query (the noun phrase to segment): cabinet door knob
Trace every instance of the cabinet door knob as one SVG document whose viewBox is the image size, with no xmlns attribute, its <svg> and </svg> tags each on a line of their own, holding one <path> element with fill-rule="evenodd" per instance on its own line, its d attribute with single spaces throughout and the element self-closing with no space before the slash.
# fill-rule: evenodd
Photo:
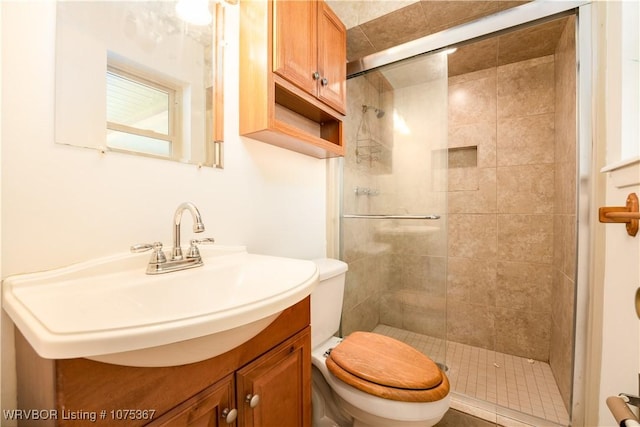
<svg viewBox="0 0 640 427">
<path fill-rule="evenodd" d="M 246 402 L 249 403 L 249 404 L 251 408 L 255 408 L 259 403 L 260 402 L 260 398 L 258 394 L 254 395 L 248 394 L 245 399 Z"/>
<path fill-rule="evenodd" d="M 321 81 L 321 85 L 323 86 L 327 86 L 328 84 L 328 79 L 326 78 L 322 78 Z"/>
<path fill-rule="evenodd" d="M 315 71 L 312 75 L 312 76 L 314 80 L 318 80 L 320 77 L 320 75 L 318 71 Z"/>
<path fill-rule="evenodd" d="M 229 424 L 233 423 L 236 420 L 238 412 L 236 409 L 232 409 L 226 408 L 222 411 L 221 417 L 224 418 L 226 423 Z"/>
</svg>

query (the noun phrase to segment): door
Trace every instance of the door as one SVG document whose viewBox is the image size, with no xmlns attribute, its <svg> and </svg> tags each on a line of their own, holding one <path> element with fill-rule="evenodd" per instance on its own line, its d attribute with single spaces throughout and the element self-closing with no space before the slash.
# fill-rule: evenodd
<svg viewBox="0 0 640 427">
<path fill-rule="evenodd" d="M 318 8 L 318 67 L 320 82 L 318 93 L 318 98 L 341 113 L 346 115 L 346 30 L 345 26 L 325 2 L 320 2 Z"/>
<path fill-rule="evenodd" d="M 319 77 L 317 67 L 317 1 L 274 1 L 273 56 L 273 71 L 315 97 L 317 93 L 317 81 Z"/>
<path fill-rule="evenodd" d="M 239 405 L 239 427 L 311 427 L 311 370 L 310 341 L 309 326 L 304 331 L 262 356 L 240 370 L 236 373 L 237 387 L 237 397 Z"/>
<path fill-rule="evenodd" d="M 237 411 L 234 404 L 234 383 L 233 374 L 230 375 L 209 387 L 168 412 L 148 425 L 154 427 L 204 427 L 235 426 L 235 420 L 237 416 Z"/>
</svg>

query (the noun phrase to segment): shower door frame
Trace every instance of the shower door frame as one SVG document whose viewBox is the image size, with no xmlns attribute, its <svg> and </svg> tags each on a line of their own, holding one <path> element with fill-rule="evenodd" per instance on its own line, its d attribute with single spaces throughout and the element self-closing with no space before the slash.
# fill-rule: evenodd
<svg viewBox="0 0 640 427">
<path fill-rule="evenodd" d="M 377 68 L 419 55 L 430 53 L 494 36 L 515 27 L 535 25 L 563 14 L 576 14 L 577 62 L 576 66 L 577 146 L 577 178 L 576 183 L 577 205 L 577 220 L 576 274 L 574 368 L 570 418 L 573 425 L 582 425 L 585 418 L 586 384 L 594 381 L 599 373 L 589 374 L 592 363 L 588 359 L 588 300 L 591 277 L 589 265 L 593 238 L 592 227 L 593 220 L 589 214 L 593 209 L 593 165 L 594 157 L 592 141 L 592 118 L 591 114 L 594 70 L 592 51 L 593 18 L 591 1 L 572 1 L 557 2 L 531 2 L 397 46 L 381 52 L 347 63 L 347 77 L 351 78 Z M 340 253 L 342 205 L 343 158 L 327 160 L 327 255 L 337 257 Z"/>
</svg>

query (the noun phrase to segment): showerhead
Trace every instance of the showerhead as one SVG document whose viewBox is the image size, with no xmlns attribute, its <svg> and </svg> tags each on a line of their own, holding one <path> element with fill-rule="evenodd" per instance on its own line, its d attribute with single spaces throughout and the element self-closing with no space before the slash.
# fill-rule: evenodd
<svg viewBox="0 0 640 427">
<path fill-rule="evenodd" d="M 383 110 L 373 106 L 364 105 L 362 106 L 363 112 L 364 113 L 366 113 L 369 109 L 373 109 L 375 111 L 377 119 L 378 118 L 382 118 L 386 112 Z"/>
</svg>

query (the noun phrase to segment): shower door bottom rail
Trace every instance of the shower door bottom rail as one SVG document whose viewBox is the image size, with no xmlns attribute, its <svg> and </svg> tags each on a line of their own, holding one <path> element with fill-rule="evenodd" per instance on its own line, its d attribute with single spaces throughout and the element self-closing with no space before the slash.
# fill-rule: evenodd
<svg viewBox="0 0 640 427">
<path fill-rule="evenodd" d="M 374 219 L 396 219 L 427 220 L 436 220 L 441 218 L 440 215 L 433 214 L 423 215 L 397 215 L 375 214 L 344 214 L 342 218 L 351 218 Z"/>
</svg>

